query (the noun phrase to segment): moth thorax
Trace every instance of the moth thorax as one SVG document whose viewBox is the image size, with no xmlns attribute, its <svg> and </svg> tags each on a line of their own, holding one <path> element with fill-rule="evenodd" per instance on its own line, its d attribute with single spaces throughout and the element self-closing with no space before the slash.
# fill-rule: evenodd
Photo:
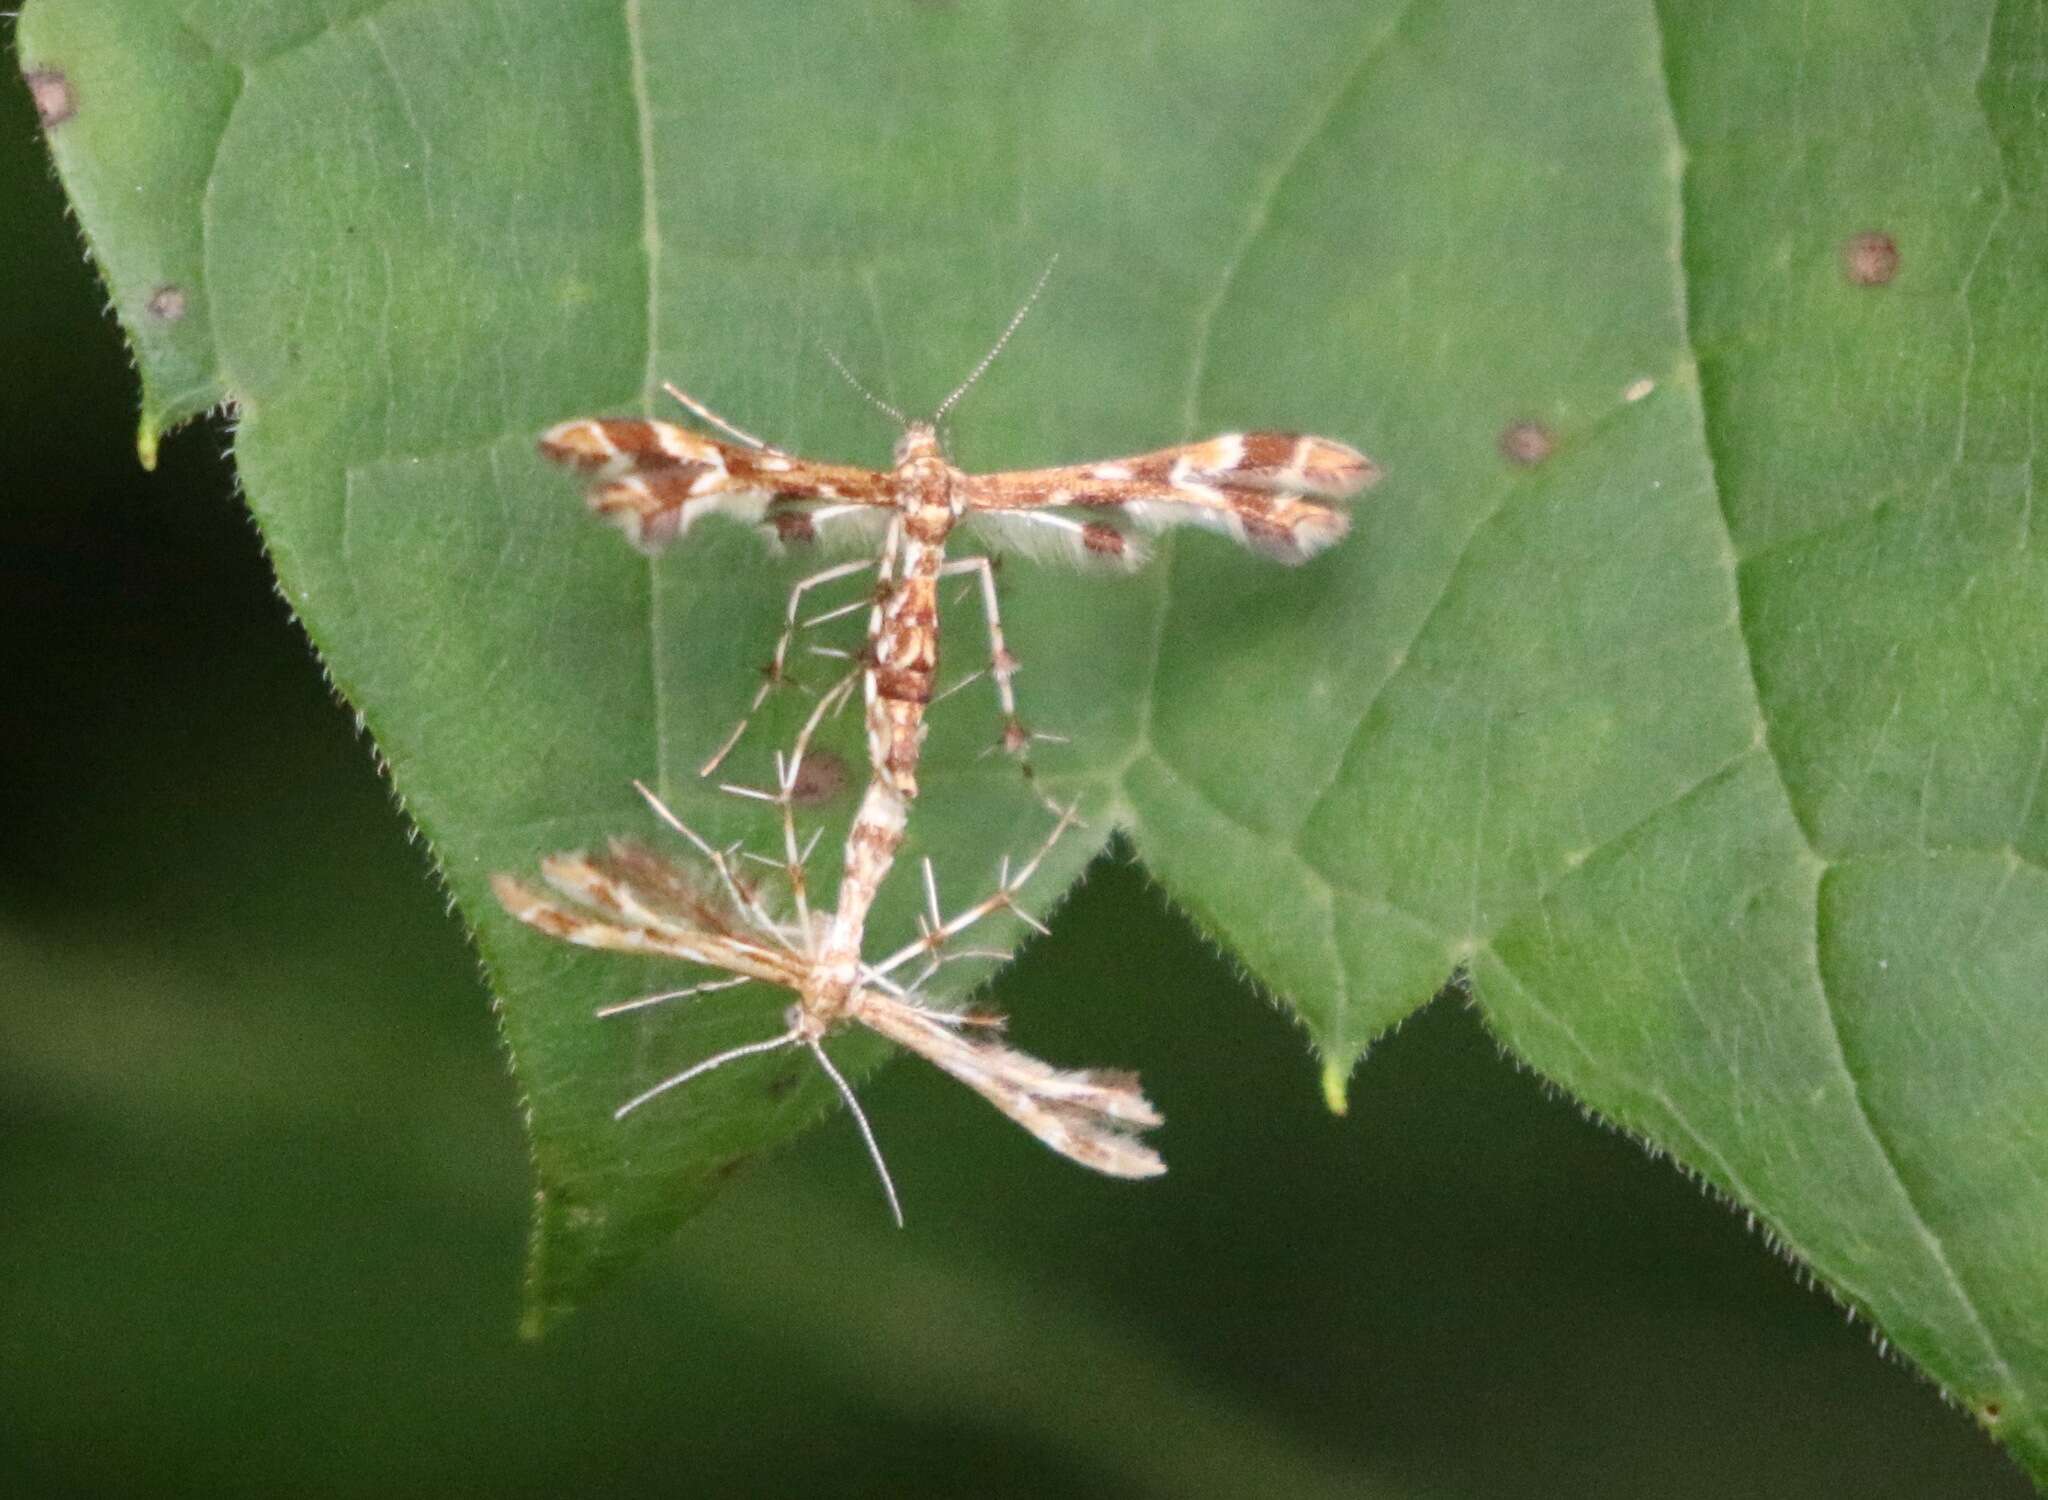
<svg viewBox="0 0 2048 1500">
<path fill-rule="evenodd" d="M 817 1034 L 822 1035 L 843 1015 L 853 991 L 858 971 L 856 958 L 840 959 L 832 956 L 812 970 L 803 983 L 797 1004 L 791 1008 L 791 1013 L 802 1017 L 804 1025 L 816 1028 Z"/>
<path fill-rule="evenodd" d="M 940 544 L 964 511 L 965 496 L 959 473 L 937 451 L 913 455 L 897 465 L 893 475 L 896 507 L 904 516 L 907 533 L 913 538 L 928 545 Z"/>
</svg>

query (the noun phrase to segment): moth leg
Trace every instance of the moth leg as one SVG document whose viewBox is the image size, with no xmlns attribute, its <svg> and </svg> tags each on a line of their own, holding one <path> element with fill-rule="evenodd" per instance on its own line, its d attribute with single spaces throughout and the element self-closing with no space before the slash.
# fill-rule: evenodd
<svg viewBox="0 0 2048 1500">
<path fill-rule="evenodd" d="M 916 978 L 903 984 L 913 994 L 946 963 L 966 959 L 991 959 L 999 962 L 1010 956 L 1007 950 L 953 948 L 954 939 L 997 911 L 1008 911 L 1041 936 L 1049 932 L 1045 925 L 1018 904 L 1017 897 L 1067 830 L 1079 823 L 1077 804 L 1060 809 L 1057 822 L 1035 852 L 1020 866 L 1014 866 L 1008 854 L 1002 857 L 995 891 L 949 919 L 942 914 L 935 875 L 930 859 L 921 862 L 927 910 L 919 916 L 920 937 L 877 963 L 863 968 L 863 981 L 887 985 L 890 975 L 922 956 L 926 965 Z"/>
<path fill-rule="evenodd" d="M 778 639 L 771 659 L 763 671 L 761 684 L 743 715 L 718 749 L 699 769 L 699 776 L 710 776 L 738 744 L 750 723 L 775 688 L 788 680 L 787 659 L 792 643 L 801 631 L 844 614 L 846 610 L 836 610 L 808 619 L 802 619 L 803 599 L 811 590 L 870 569 L 876 565 L 874 559 L 860 559 L 831 567 L 799 580 L 791 590 L 785 614 L 785 625 Z"/>
<path fill-rule="evenodd" d="M 948 561 L 941 569 L 941 576 L 974 575 L 979 581 L 990 647 L 990 665 L 986 670 L 995 685 L 1002 722 L 1001 733 L 996 747 L 1018 760 L 1022 775 L 1039 801 L 1057 817 L 1064 819 L 1069 811 L 1058 805 L 1038 784 L 1028 750 L 1033 742 L 1066 743 L 1065 736 L 1031 730 L 1018 715 L 1013 679 L 1020 665 L 1006 645 L 1001 618 L 995 563 L 985 555 Z M 979 677 L 979 673 L 947 690 L 949 694 Z"/>
<path fill-rule="evenodd" d="M 747 445 L 768 454 L 786 456 L 783 451 L 769 444 L 720 416 L 699 400 L 685 392 L 671 382 L 664 382 L 664 389 L 672 398 L 706 423 L 719 429 Z"/>
<path fill-rule="evenodd" d="M 720 783 L 720 790 L 739 797 L 770 803 L 779 809 L 783 838 L 783 858 L 779 861 L 755 853 L 746 856 L 782 871 L 790 889 L 806 955 L 815 956 L 816 934 L 808 901 L 808 863 L 824 828 L 814 829 L 808 842 L 800 842 L 794 814 L 800 800 L 802 767 L 813 737 L 823 722 L 843 709 L 864 673 L 858 669 L 841 677 L 817 702 L 787 755 L 776 751 L 776 789 L 772 792 L 732 783 Z"/>
<path fill-rule="evenodd" d="M 806 1042 L 802 1029 L 793 1025 L 790 1030 L 767 1040 L 734 1047 L 704 1060 L 668 1077 L 618 1106 L 613 1112 L 614 1120 L 622 1119 L 653 1099 L 702 1075 L 745 1057 L 774 1051 Z"/>
</svg>

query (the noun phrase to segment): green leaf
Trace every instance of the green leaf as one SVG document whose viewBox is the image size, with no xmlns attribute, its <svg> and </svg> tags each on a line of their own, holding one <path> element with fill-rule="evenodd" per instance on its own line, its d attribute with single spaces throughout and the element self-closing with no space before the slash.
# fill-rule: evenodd
<svg viewBox="0 0 2048 1500">
<path fill-rule="evenodd" d="M 42 7 L 18 31 L 23 67 L 54 156 L 135 355 L 143 382 L 138 451 L 145 467 L 153 467 L 160 435 L 225 398 L 208 301 L 202 207 L 215 163 L 215 150 L 237 101 L 242 79 L 233 64 L 168 6 L 140 6 L 116 0 L 75 0 L 62 6 Z"/>
<path fill-rule="evenodd" d="M 2044 988 L 2045 573 L 2031 518 L 2044 253 L 2037 9 L 1939 0 L 1835 8 L 1431 5 L 694 7 L 677 4 L 185 4 L 177 34 L 192 80 L 136 84 L 164 30 L 137 0 L 41 3 L 22 19 L 23 58 L 72 82 L 80 107 L 51 140 L 154 392 L 202 370 L 239 404 L 239 464 L 287 594 L 372 732 L 491 960 L 542 1181 L 531 1303 L 537 1327 L 669 1232 L 739 1162 L 825 1113 L 830 1089 L 792 1060 L 733 1066 L 619 1128 L 609 1108 L 664 1069 L 774 1030 L 774 996 L 597 1026 L 590 1007 L 676 978 L 552 947 L 499 915 L 484 880 L 554 849 L 650 828 L 627 783 L 644 776 L 721 837 L 761 836 L 757 811 L 698 787 L 692 772 L 746 702 L 795 569 L 708 528 L 652 566 L 628 553 L 532 455 L 536 430 L 572 414 L 656 410 L 663 377 L 799 452 L 880 463 L 890 438 L 817 352 L 824 341 L 906 410 L 928 409 L 973 363 L 1055 249 L 1065 257 L 1043 307 L 957 413 L 956 456 L 970 469 L 1072 461 L 1253 424 L 1296 426 L 1360 444 L 1388 469 L 1345 546 L 1294 572 L 1195 537 L 1128 583 L 1007 568 L 1005 605 L 1027 718 L 1072 739 L 1040 756 L 1048 785 L 1083 797 L 1095 840 L 1120 823 L 1171 890 L 1295 1009 L 1334 1082 L 1457 966 L 1517 1054 L 1741 1203 L 2045 1475 L 2048 1082 L 2027 1042 Z M 973 692 L 939 709 L 909 860 L 932 853 L 950 906 L 987 889 L 998 853 L 1033 843 L 1045 818 L 1007 767 L 981 759 L 995 716 Z M 191 282 L 191 347 L 152 344 L 131 296 L 164 265 Z M 123 193 L 155 162 L 202 176 L 138 214 Z M 877 948 L 909 932 L 916 886 L 906 869 L 877 915 Z M 949 617 L 950 662 L 966 671 L 984 647 L 970 608 Z M 785 701 L 753 743 L 750 777 L 804 706 Z M 1048 900 L 1090 852 L 1072 837 L 1041 888 Z M 145 430 L 195 404 L 146 396 Z"/>
</svg>

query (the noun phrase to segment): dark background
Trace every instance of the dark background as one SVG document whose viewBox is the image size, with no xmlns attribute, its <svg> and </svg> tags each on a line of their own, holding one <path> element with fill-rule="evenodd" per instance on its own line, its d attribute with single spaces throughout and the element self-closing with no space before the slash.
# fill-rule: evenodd
<svg viewBox="0 0 2048 1500">
<path fill-rule="evenodd" d="M 213 422 L 171 439 L 153 476 L 133 458 L 133 378 L 46 163 L 24 91 L 6 88 L 0 123 L 0 775 L 0 1493 L 684 1490 L 871 1493 L 1337 1493 L 1451 1496 L 2001 1496 L 2030 1490 L 1989 1444 L 1723 1206 L 1503 1058 L 1459 996 L 1445 995 L 1380 1046 L 1355 1078 L 1349 1118 L 1327 1115 L 1303 1039 L 1120 858 L 1105 861 L 998 990 L 1044 1057 L 1142 1061 L 1174 1172 L 1156 1185 L 1101 1183 L 1059 1161 L 932 1070 L 898 1063 L 865 1090 L 911 1215 L 896 1236 L 844 1120 L 746 1175 L 661 1258 L 541 1346 L 513 1336 L 531 1187 L 517 1109 L 474 958 L 352 723 L 275 594 Z M 1088 1007 L 1034 1005 L 1033 995 L 1081 990 Z"/>
</svg>

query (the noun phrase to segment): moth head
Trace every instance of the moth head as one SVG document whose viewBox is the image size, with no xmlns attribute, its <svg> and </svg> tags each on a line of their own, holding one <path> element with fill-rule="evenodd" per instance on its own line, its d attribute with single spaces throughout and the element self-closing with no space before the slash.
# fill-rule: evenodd
<svg viewBox="0 0 2048 1500">
<path fill-rule="evenodd" d="M 917 460 L 935 460 L 945 462 L 935 425 L 925 422 L 908 423 L 894 448 L 893 461 L 899 467 Z"/>
</svg>

